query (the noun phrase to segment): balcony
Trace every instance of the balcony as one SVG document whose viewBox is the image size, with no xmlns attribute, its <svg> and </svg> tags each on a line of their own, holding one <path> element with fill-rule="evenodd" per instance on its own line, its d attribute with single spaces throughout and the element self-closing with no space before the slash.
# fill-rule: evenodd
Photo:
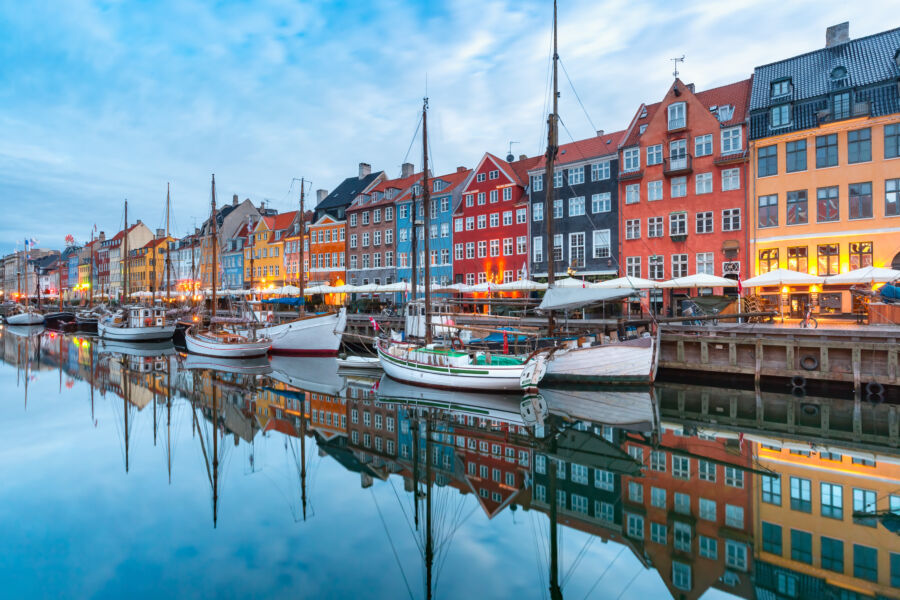
<svg viewBox="0 0 900 600">
<path fill-rule="evenodd" d="M 689 153 L 684 155 L 670 156 L 664 159 L 664 165 L 663 172 L 665 176 L 672 176 L 691 173 L 692 171 L 692 157 Z"/>
</svg>

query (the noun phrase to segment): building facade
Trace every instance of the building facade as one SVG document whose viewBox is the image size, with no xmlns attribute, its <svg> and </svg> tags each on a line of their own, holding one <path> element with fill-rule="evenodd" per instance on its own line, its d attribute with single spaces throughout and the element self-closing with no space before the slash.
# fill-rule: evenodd
<svg viewBox="0 0 900 600">
<path fill-rule="evenodd" d="M 307 280 L 310 285 L 327 285 L 336 286 L 345 284 L 346 270 L 346 221 L 336 219 L 331 214 L 325 213 L 316 222 L 309 225 L 309 238 L 305 263 L 307 267 Z M 294 252 L 294 260 L 295 266 L 299 266 L 299 252 Z"/>
<path fill-rule="evenodd" d="M 254 227 L 252 243 L 245 250 L 244 263 L 248 269 L 252 259 L 253 271 L 251 275 L 254 288 L 264 289 L 282 287 L 286 281 L 283 253 L 285 239 L 295 234 L 299 225 L 299 211 L 293 211 L 271 216 L 265 215 L 261 217 Z"/>
</svg>

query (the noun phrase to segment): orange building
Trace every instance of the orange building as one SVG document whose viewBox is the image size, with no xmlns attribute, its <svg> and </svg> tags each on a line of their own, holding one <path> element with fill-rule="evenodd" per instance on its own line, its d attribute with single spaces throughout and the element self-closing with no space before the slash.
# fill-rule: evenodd
<svg viewBox="0 0 900 600">
<path fill-rule="evenodd" d="M 299 211 L 293 211 L 271 216 L 263 216 L 256 224 L 250 244 L 245 251 L 244 262 L 247 283 L 254 282 L 252 287 L 261 289 L 281 287 L 288 281 L 283 256 L 285 240 L 299 231 Z"/>
</svg>

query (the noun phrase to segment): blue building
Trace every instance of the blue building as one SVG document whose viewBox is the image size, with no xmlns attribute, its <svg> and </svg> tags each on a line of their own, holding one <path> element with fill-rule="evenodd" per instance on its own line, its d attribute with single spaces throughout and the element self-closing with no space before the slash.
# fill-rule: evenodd
<svg viewBox="0 0 900 600">
<path fill-rule="evenodd" d="M 471 170 L 460 166 L 454 173 L 435 177 L 430 182 L 431 188 L 431 204 L 429 242 L 432 285 L 450 285 L 453 280 L 453 250 L 452 215 L 461 200 L 461 193 L 472 174 Z M 416 279 L 420 286 L 424 281 L 424 237 L 423 225 L 424 217 L 420 186 L 416 185 L 412 190 L 397 199 L 397 273 L 398 281 L 412 282 L 412 255 L 413 197 L 417 198 L 416 221 L 421 222 L 417 229 L 418 235 L 416 243 L 418 255 L 416 259 L 417 274 Z"/>
<path fill-rule="evenodd" d="M 223 286 L 226 289 L 243 289 L 244 285 L 244 248 L 247 241 L 247 224 L 245 223 L 237 232 L 233 238 L 225 241 L 222 256 Z"/>
</svg>

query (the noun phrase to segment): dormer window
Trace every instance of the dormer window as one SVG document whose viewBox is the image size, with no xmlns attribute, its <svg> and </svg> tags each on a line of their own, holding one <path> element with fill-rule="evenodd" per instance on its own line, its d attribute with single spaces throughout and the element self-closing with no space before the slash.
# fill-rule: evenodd
<svg viewBox="0 0 900 600">
<path fill-rule="evenodd" d="M 841 80 L 847 78 L 847 71 L 846 67 L 842 66 L 838 66 L 831 70 L 830 78 L 835 81 Z"/>
<path fill-rule="evenodd" d="M 668 106 L 668 129 L 671 130 L 680 129 L 686 127 L 686 106 L 685 102 L 676 102 Z"/>
<path fill-rule="evenodd" d="M 639 134 L 642 135 L 646 130 L 648 126 L 647 124 L 641 124 L 639 128 Z"/>
<path fill-rule="evenodd" d="M 771 98 L 777 98 L 789 95 L 792 92 L 791 79 L 787 78 L 776 81 L 771 84 L 770 95 Z"/>
<path fill-rule="evenodd" d="M 436 192 L 440 192 L 443 188 L 444 190 L 444 182 L 440 180 L 435 180 L 433 186 L 433 191 Z"/>
<path fill-rule="evenodd" d="M 648 113 L 646 107 L 643 107 L 641 111 L 641 113 L 639 117 L 640 118 L 642 119 L 647 117 Z"/>
<path fill-rule="evenodd" d="M 718 119 L 722 124 L 731 120 L 734 114 L 734 105 L 722 105 L 717 108 L 716 114 Z"/>
</svg>

